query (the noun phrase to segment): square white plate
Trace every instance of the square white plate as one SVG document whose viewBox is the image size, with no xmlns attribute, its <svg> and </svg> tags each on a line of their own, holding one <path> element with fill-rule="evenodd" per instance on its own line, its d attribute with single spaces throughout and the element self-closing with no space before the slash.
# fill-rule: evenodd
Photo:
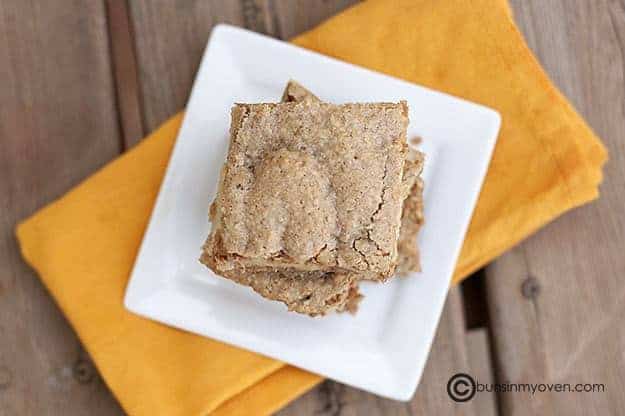
<svg viewBox="0 0 625 416">
<path fill-rule="evenodd" d="M 213 30 L 198 72 L 181 129 L 126 292 L 125 306 L 140 315 L 259 353 L 376 394 L 400 400 L 409 400 L 414 392 L 424 367 L 442 309 L 450 280 L 495 143 L 500 124 L 499 114 L 488 108 L 324 56 L 235 27 L 220 25 Z M 424 173 L 426 223 L 418 237 L 423 271 L 404 279 L 394 279 L 386 284 L 362 283 L 364 297 L 357 315 L 340 314 L 315 319 L 288 312 L 283 304 L 265 300 L 251 290 L 214 275 L 198 262 L 201 246 L 210 229 L 206 211 L 214 196 L 228 141 L 230 110 L 234 102 L 278 102 L 286 82 L 291 78 L 300 82 L 325 101 L 336 103 L 408 100 L 410 111 L 409 137 L 419 136 L 424 138 L 421 148 L 427 155 Z"/>
</svg>

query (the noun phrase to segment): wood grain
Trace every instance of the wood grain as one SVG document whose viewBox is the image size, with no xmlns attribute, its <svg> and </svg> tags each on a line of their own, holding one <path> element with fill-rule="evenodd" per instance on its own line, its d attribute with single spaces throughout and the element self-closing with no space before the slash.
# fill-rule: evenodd
<svg viewBox="0 0 625 416">
<path fill-rule="evenodd" d="M 119 407 L 98 376 L 76 337 L 34 273 L 21 260 L 13 232 L 16 223 L 65 191 L 119 153 L 120 142 L 109 58 L 105 8 L 102 2 L 73 0 L 53 2 L 3 0 L 0 4 L 0 107 L 0 231 L 0 415 L 68 415 L 75 414 L 108 415 L 121 413 Z"/>
<path fill-rule="evenodd" d="M 332 381 L 327 381 L 307 394 L 292 403 L 276 414 L 283 416 L 316 414 L 323 415 L 448 415 L 477 415 L 474 402 L 456 403 L 449 398 L 446 390 L 447 382 L 452 375 L 459 372 L 472 373 L 465 338 L 465 326 L 461 294 L 457 287 L 450 291 L 425 370 L 420 384 L 414 397 L 411 402 L 405 403 L 384 399 Z"/>
<path fill-rule="evenodd" d="M 319 0 L 301 1 L 279 0 L 243 0 L 226 2 L 217 0 L 186 0 L 164 1 L 137 0 L 130 2 L 130 13 L 136 44 L 144 124 L 147 131 L 152 130 L 169 117 L 179 111 L 185 106 L 200 59 L 212 27 L 218 23 L 229 23 L 280 38 L 287 38 L 310 28 L 345 7 L 356 2 L 344 0 L 337 1 Z"/>
<path fill-rule="evenodd" d="M 465 337 L 467 348 L 469 365 L 471 370 L 469 373 L 477 382 L 484 384 L 490 384 L 495 382 L 492 365 L 489 334 L 487 328 L 483 327 L 478 329 L 473 329 L 466 332 Z M 472 400 L 478 416 L 494 416 L 498 414 L 497 403 L 497 394 L 493 392 L 479 392 Z"/>
<path fill-rule="evenodd" d="M 106 0 L 108 19 L 108 31 L 110 39 L 111 59 L 111 64 L 114 74 L 116 100 L 122 135 L 123 150 L 127 149 L 142 139 L 144 135 L 142 108 L 140 101 L 137 67 L 134 45 L 134 38 L 128 14 L 128 6 L 125 0 Z"/>
<path fill-rule="evenodd" d="M 334 15 L 352 5 L 358 3 L 358 0 L 336 0 L 332 1 L 322 0 L 270 0 L 269 5 L 269 12 L 273 19 L 275 31 L 273 34 L 282 39 L 289 39 L 304 32 L 312 28 L 324 20 Z"/>
<path fill-rule="evenodd" d="M 131 22 L 135 39 L 139 73 L 139 81 L 145 131 L 151 131 L 168 118 L 184 108 L 204 49 L 210 32 L 214 25 L 221 22 L 242 25 L 244 21 L 241 3 L 237 1 L 201 0 L 183 0 L 165 1 L 137 0 L 129 3 Z"/>
<path fill-rule="evenodd" d="M 446 303 L 423 377 L 415 395 L 408 405 L 412 415 L 474 415 L 479 416 L 474 402 L 470 401 L 462 403 L 457 403 L 450 399 L 446 390 L 449 379 L 456 373 L 472 373 L 466 341 L 466 326 L 460 289 L 456 287 L 450 289 Z M 379 415 L 386 415 L 383 411 Z"/>
<path fill-rule="evenodd" d="M 500 401 L 505 414 L 625 414 L 625 328 L 621 322 L 625 312 L 625 255 L 625 219 L 621 213 L 625 202 L 625 59 L 625 4 L 621 1 L 549 0 L 520 1 L 513 1 L 515 15 L 530 44 L 551 76 L 608 146 L 610 153 L 599 200 L 565 215 L 501 258 L 488 268 L 486 281 L 498 379 L 511 382 L 562 383 L 605 383 L 604 393 L 512 394 L 501 394 Z"/>
</svg>

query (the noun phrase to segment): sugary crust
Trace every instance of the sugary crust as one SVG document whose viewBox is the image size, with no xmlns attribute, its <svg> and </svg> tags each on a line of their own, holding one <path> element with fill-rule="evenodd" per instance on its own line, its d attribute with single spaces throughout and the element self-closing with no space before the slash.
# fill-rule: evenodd
<svg viewBox="0 0 625 416">
<path fill-rule="evenodd" d="M 345 312 L 355 313 L 362 296 L 358 290 L 358 281 L 362 279 L 376 279 L 377 275 L 349 272 L 345 273 L 301 271 L 287 269 L 275 270 L 271 268 L 258 267 L 254 269 L 233 269 L 222 273 L 224 277 L 251 288 L 265 298 L 282 302 L 292 311 L 313 316 L 319 316 L 331 312 Z M 398 245 L 399 258 L 397 272 L 401 274 L 419 270 L 419 258 L 416 243 L 416 236 L 423 222 L 423 205 L 422 198 L 423 182 L 420 177 L 423 165 L 424 154 L 411 150 L 404 165 L 402 184 L 403 193 L 408 195 L 404 201 Z M 284 91 L 282 102 L 319 101 L 310 91 L 294 81 L 290 81 Z M 202 255 L 201 261 L 206 264 L 214 263 L 206 251 Z M 210 215 L 211 221 L 215 224 L 215 205 L 211 204 Z"/>
<path fill-rule="evenodd" d="M 362 296 L 359 292 L 357 275 L 353 273 L 342 273 L 315 271 L 305 272 L 301 271 L 293 272 L 285 269 L 268 271 L 235 269 L 223 272 L 222 276 L 242 285 L 248 286 L 265 298 L 282 302 L 287 306 L 288 310 L 312 316 L 318 316 L 333 312 L 348 312 L 355 313 Z M 200 261 L 205 262 L 205 254 Z"/>
<path fill-rule="evenodd" d="M 420 271 L 419 251 L 416 242 L 416 238 L 424 220 L 423 205 L 423 181 L 420 176 L 423 168 L 425 155 L 418 151 L 410 149 L 404 166 L 403 183 L 408 196 L 404 202 L 398 245 L 398 259 L 397 271 L 398 275 L 405 275 L 413 271 Z M 283 93 L 282 101 L 286 102 L 310 100 L 315 101 L 320 101 L 318 97 L 296 81 L 290 79 Z M 414 144 L 419 144 L 413 138 Z"/>
<path fill-rule="evenodd" d="M 405 133 L 407 122 L 405 103 L 353 104 L 335 105 L 306 100 L 300 102 L 277 104 L 237 104 L 232 111 L 231 143 L 218 194 L 213 209 L 213 230 L 204 248 L 209 266 L 219 273 L 230 270 L 253 267 L 289 268 L 294 270 L 359 271 L 384 279 L 394 272 L 397 261 L 397 246 L 403 201 L 402 175 L 406 153 Z"/>
</svg>

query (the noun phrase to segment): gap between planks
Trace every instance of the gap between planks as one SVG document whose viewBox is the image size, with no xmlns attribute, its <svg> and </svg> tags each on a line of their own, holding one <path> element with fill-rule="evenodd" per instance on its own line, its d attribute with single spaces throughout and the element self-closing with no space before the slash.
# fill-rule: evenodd
<svg viewBox="0 0 625 416">
<path fill-rule="evenodd" d="M 106 4 L 111 63 L 115 88 L 117 106 L 120 128 L 122 135 L 121 145 L 122 153 L 144 137 L 145 132 L 142 114 L 141 98 L 136 57 L 134 46 L 135 42 L 130 20 L 127 0 L 105 0 Z"/>
</svg>

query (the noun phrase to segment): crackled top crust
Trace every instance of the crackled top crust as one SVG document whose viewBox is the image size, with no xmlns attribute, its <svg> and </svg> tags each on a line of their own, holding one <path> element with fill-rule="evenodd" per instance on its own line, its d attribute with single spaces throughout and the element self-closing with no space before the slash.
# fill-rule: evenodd
<svg viewBox="0 0 625 416">
<path fill-rule="evenodd" d="M 406 153 L 407 109 L 405 103 L 355 104 L 335 105 L 306 100 L 300 102 L 273 104 L 237 104 L 232 111 L 231 140 L 218 194 L 212 209 L 213 230 L 205 246 L 208 264 L 218 272 L 240 267 L 287 267 L 298 270 L 347 270 L 371 272 L 383 278 L 393 274 L 397 260 L 397 245 L 404 192 L 402 188 L 402 175 Z"/>
<path fill-rule="evenodd" d="M 417 150 L 409 149 L 403 172 L 403 182 L 408 196 L 404 201 L 398 244 L 398 263 L 396 271 L 398 275 L 405 275 L 413 271 L 420 271 L 419 252 L 416 242 L 416 237 L 424 221 L 423 208 L 423 181 L 420 177 L 424 162 L 425 155 Z M 322 101 L 305 87 L 293 80 L 289 80 L 282 95 L 282 102 L 289 102 L 309 100 Z M 362 274 L 358 275 L 363 278 Z"/>
</svg>

